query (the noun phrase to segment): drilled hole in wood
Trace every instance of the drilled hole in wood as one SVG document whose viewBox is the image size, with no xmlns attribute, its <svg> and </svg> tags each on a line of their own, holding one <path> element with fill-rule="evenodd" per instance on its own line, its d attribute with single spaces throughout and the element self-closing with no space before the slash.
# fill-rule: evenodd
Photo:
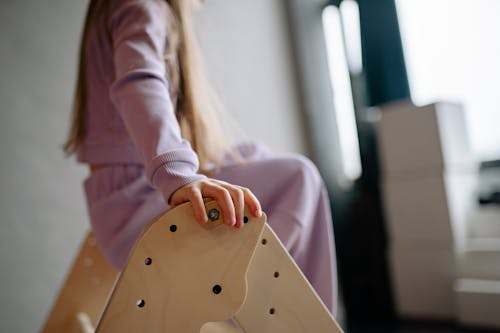
<svg viewBox="0 0 500 333">
<path fill-rule="evenodd" d="M 274 308 L 270 308 L 269 311 L 270 314 L 273 315 L 275 314 L 275 309 Z"/>
<path fill-rule="evenodd" d="M 144 262 L 146 266 L 147 265 L 151 265 L 152 263 L 152 258 L 148 257 L 147 257 Z"/>
<path fill-rule="evenodd" d="M 93 259 L 89 257 L 85 257 L 83 261 L 85 266 L 89 267 L 93 265 L 94 261 L 93 263 Z"/>
<path fill-rule="evenodd" d="M 91 280 L 90 280 L 93 285 L 99 285 L 101 282 L 100 278 L 96 276 L 91 277 Z"/>
<path fill-rule="evenodd" d="M 95 246 L 96 244 L 96 239 L 94 237 L 90 237 L 88 240 L 88 245 L 91 246 Z"/>
<path fill-rule="evenodd" d="M 267 244 L 267 239 L 263 238 L 262 240 L 262 244 L 265 245 Z"/>
<path fill-rule="evenodd" d="M 221 293 L 222 289 L 222 287 L 221 286 L 217 284 L 217 285 L 214 286 L 213 289 L 212 288 L 214 294 L 218 294 Z"/>
<path fill-rule="evenodd" d="M 247 222 L 248 224 L 248 220 L 249 220 L 247 216 L 244 216 L 243 222 L 246 224 Z"/>
<path fill-rule="evenodd" d="M 142 299 L 138 299 L 136 303 L 137 307 L 141 308 L 145 306 L 145 301 Z"/>
<path fill-rule="evenodd" d="M 277 278 L 279 277 L 279 273 L 277 270 L 274 274 L 274 277 Z"/>
<path fill-rule="evenodd" d="M 170 231 L 172 232 L 176 232 L 177 228 L 177 227 L 175 224 L 170 226 Z"/>
</svg>

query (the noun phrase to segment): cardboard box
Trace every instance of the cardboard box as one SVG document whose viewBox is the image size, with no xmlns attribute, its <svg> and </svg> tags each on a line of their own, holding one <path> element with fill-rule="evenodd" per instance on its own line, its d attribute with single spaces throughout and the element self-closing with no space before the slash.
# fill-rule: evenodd
<svg viewBox="0 0 500 333">
<path fill-rule="evenodd" d="M 455 265 L 455 258 L 453 250 L 427 250 L 424 243 L 420 250 L 410 250 L 393 246 L 391 250 L 390 257 L 393 285 L 396 303 L 399 314 L 404 317 L 418 319 L 442 319 L 444 320 L 453 319 L 455 315 L 455 306 L 453 290 L 453 285 L 456 278 Z"/>
<path fill-rule="evenodd" d="M 467 221 L 468 227 L 468 232 L 470 237 L 481 238 L 500 238 L 500 207 L 490 206 L 480 207 L 471 212 Z"/>
<path fill-rule="evenodd" d="M 468 171 L 475 168 L 476 164 L 472 155 L 467 132 L 464 111 L 460 104 L 442 102 L 419 107 L 405 101 L 388 104 L 380 107 L 380 117 L 376 123 L 377 138 L 383 173 L 385 178 L 394 177 L 406 177 L 410 174 L 419 174 L 433 172 L 464 170 Z"/>
<path fill-rule="evenodd" d="M 496 280 L 500 280 L 500 238 L 475 238 L 473 239 L 468 239 L 464 251 L 457 253 L 458 272 L 458 276 L 462 278 L 475 279 Z M 500 307 L 499 309 L 499 317 L 500 315 Z"/>
<path fill-rule="evenodd" d="M 466 223 L 468 215 L 474 204 L 474 191 L 476 180 L 475 174 L 455 173 L 437 173 L 421 177 L 405 179 L 386 179 L 383 183 L 383 198 L 389 237 L 396 246 L 402 246 L 414 248 L 419 248 L 424 243 L 439 249 L 454 249 L 462 250 L 466 234 Z"/>
<path fill-rule="evenodd" d="M 458 320 L 462 325 L 474 327 L 496 328 L 500 328 L 500 281 L 483 280 L 473 279 L 458 279 L 455 284 L 454 288 L 457 307 L 457 314 Z"/>
</svg>

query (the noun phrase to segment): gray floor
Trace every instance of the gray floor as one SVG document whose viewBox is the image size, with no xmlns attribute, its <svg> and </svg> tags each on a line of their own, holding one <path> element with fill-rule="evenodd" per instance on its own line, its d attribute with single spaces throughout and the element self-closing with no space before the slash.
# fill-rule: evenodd
<svg viewBox="0 0 500 333">
<path fill-rule="evenodd" d="M 490 330 L 479 328 L 461 328 L 451 323 L 416 322 L 410 321 L 406 321 L 390 327 L 366 327 L 352 328 L 346 331 L 346 333 L 500 333 L 500 329 L 494 330 Z"/>
</svg>

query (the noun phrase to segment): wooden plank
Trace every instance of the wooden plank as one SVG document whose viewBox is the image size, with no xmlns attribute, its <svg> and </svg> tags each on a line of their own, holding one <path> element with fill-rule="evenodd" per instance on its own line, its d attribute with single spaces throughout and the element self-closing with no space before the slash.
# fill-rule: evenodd
<svg viewBox="0 0 500 333">
<path fill-rule="evenodd" d="M 136 245 L 121 276 L 118 281 L 96 332 L 169 332 L 198 333 L 204 323 L 225 320 L 235 314 L 244 302 L 246 295 L 246 273 L 252 256 L 265 223 L 265 215 L 258 219 L 252 217 L 247 210 L 246 215 L 249 219 L 241 230 L 224 224 L 222 214 L 213 222 L 202 224 L 195 221 L 191 204 L 183 204 L 169 211 L 157 219 L 144 233 Z M 215 202 L 206 202 L 207 211 L 218 208 Z"/>
<path fill-rule="evenodd" d="M 266 224 L 257 248 L 255 252 L 247 274 L 248 284 L 248 294 L 244 304 L 235 317 L 240 326 L 248 333 L 306 333 L 310 332 L 321 333 L 338 333 L 343 332 L 312 287 L 270 227 Z"/>
<path fill-rule="evenodd" d="M 118 275 L 118 271 L 108 264 L 101 254 L 97 246 L 93 235 L 90 231 L 85 238 L 81 246 L 77 256 L 67 276 L 63 286 L 42 330 L 42 333 L 76 333 L 82 332 L 77 317 L 78 313 L 85 313 L 92 324 L 95 327 L 99 319 Z"/>
</svg>

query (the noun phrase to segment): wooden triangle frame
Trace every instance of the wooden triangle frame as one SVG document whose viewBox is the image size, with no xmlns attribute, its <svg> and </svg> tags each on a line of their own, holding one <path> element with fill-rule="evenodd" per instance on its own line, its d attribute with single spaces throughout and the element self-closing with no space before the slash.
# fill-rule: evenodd
<svg viewBox="0 0 500 333">
<path fill-rule="evenodd" d="M 238 230 L 223 223 L 223 217 L 215 201 L 205 202 L 207 211 L 213 220 L 203 225 L 195 221 L 190 203 L 173 208 L 155 220 L 145 231 L 136 244 L 121 275 L 111 267 L 100 254 L 92 233 L 88 233 L 41 333 L 66 332 L 100 333 L 119 332 L 152 332 L 199 333 L 219 332 L 276 333 L 323 332 L 339 333 L 341 329 L 272 230 L 265 222 L 267 217 L 254 218 L 246 211 L 246 223 L 242 229 Z M 232 317 L 234 326 L 227 323 Z"/>
</svg>

